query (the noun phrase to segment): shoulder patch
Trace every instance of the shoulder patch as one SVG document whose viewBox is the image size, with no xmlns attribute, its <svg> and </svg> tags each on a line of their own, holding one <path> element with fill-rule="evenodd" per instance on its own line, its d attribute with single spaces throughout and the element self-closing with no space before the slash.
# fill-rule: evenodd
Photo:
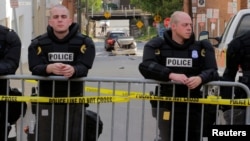
<svg viewBox="0 0 250 141">
<path fill-rule="evenodd" d="M 160 49 L 155 49 L 155 55 L 160 55 Z"/>
<path fill-rule="evenodd" d="M 205 57 L 205 54 L 206 52 L 204 48 L 201 50 L 201 56 L 204 57 Z"/>
<path fill-rule="evenodd" d="M 41 47 L 39 45 L 37 48 L 37 55 L 40 55 L 42 51 Z"/>
<path fill-rule="evenodd" d="M 81 46 L 80 51 L 83 55 L 84 54 L 86 50 L 86 45 L 85 44 Z"/>
</svg>

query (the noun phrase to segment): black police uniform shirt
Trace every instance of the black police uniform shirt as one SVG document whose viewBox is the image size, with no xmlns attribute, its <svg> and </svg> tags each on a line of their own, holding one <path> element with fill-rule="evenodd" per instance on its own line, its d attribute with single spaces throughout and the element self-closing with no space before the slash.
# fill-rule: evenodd
<svg viewBox="0 0 250 141">
<path fill-rule="evenodd" d="M 223 74 L 223 79 L 227 81 L 235 81 L 236 75 L 240 66 L 244 75 L 246 75 L 250 77 L 250 39 L 250 31 L 249 31 L 242 34 L 232 40 L 228 45 L 226 57 L 226 66 L 225 70 Z M 249 84 L 250 84 L 250 79 L 249 82 L 245 82 Z"/>
<path fill-rule="evenodd" d="M 21 54 L 21 41 L 17 34 L 12 30 L 8 28 L 1 25 L 0 26 L 0 75 L 15 74 L 17 69 L 18 69 L 19 65 L 20 58 Z M 6 92 L 6 90 L 7 80 L 3 79 L 0 79 L 0 90 L 1 94 L 5 94 Z"/>
<path fill-rule="evenodd" d="M 21 41 L 17 34 L 12 30 L 8 28 L 1 25 L 0 26 L 0 75 L 2 75 L 15 74 L 17 69 L 18 69 L 20 57 L 21 55 Z M 6 102 L 4 101 L 0 101 L 0 140 L 4 140 L 5 138 L 5 127 L 6 121 L 5 117 L 6 109 Z M 0 95 L 6 95 L 7 93 L 7 85 L 8 81 L 5 79 L 0 79 Z M 11 114 L 7 117 L 9 117 L 8 121 L 10 122 L 10 118 L 14 117 L 12 115 L 14 114 Z M 8 136 L 8 132 L 7 130 L 7 134 Z M 15 112 L 14 116 L 16 114 Z M 10 106 L 9 109 L 10 111 Z"/>
<path fill-rule="evenodd" d="M 44 34 L 34 39 L 29 47 L 28 59 L 29 61 L 29 68 L 33 75 L 48 76 L 55 75 L 53 74 L 49 74 L 45 71 L 48 64 L 61 62 L 62 63 L 68 64 L 73 66 L 75 70 L 75 74 L 71 78 L 80 77 L 84 77 L 88 75 L 88 70 L 92 67 L 95 56 L 95 47 L 94 43 L 91 38 L 82 34 L 78 32 L 79 27 L 77 23 L 73 23 L 69 28 L 70 30 L 69 34 L 63 39 L 59 39 L 54 35 L 53 30 L 49 25 L 47 28 L 47 33 Z M 56 94 L 55 97 L 62 96 L 67 96 L 68 88 L 68 83 L 65 81 L 56 81 L 55 86 L 55 90 Z M 83 83 L 79 81 L 70 81 L 70 96 L 77 96 L 82 93 L 83 87 Z M 52 81 L 40 81 L 40 95 L 45 96 L 51 96 L 52 92 Z"/>
<path fill-rule="evenodd" d="M 188 77 L 195 76 L 200 76 L 202 80 L 202 85 L 210 81 L 218 80 L 219 76 L 217 70 L 217 66 L 215 58 L 214 50 L 212 46 L 208 41 L 204 40 L 200 42 L 195 40 L 194 34 L 192 34 L 191 38 L 185 41 L 183 45 L 177 43 L 171 39 L 172 33 L 170 29 L 164 32 L 163 39 L 159 37 L 154 38 L 144 45 L 143 60 L 139 65 L 139 70 L 142 75 L 147 79 L 152 79 L 162 81 L 169 81 L 169 77 L 168 77 L 171 72 L 176 73 L 184 74 Z M 177 85 L 176 87 L 175 96 L 180 97 L 187 97 L 188 86 L 183 85 Z M 172 96 L 172 85 L 163 85 L 161 88 L 161 93 L 168 96 Z M 195 89 L 191 90 L 190 97 L 201 97 L 200 92 L 201 85 Z"/>
<path fill-rule="evenodd" d="M 250 89 L 250 61 L 249 63 L 250 57 L 250 31 L 247 31 L 237 37 L 234 38 L 228 45 L 226 56 L 226 67 L 224 71 L 223 75 L 221 79 L 223 81 L 232 81 L 230 82 L 238 81 L 248 86 Z M 231 99 L 232 97 L 232 88 L 230 87 L 221 87 L 220 89 L 220 93 L 223 98 L 226 98 Z M 245 91 L 239 88 L 240 87 L 235 87 L 234 98 L 244 98 L 247 96 Z M 239 77 L 239 81 L 236 77 L 239 67 L 241 67 L 243 75 Z"/>
</svg>

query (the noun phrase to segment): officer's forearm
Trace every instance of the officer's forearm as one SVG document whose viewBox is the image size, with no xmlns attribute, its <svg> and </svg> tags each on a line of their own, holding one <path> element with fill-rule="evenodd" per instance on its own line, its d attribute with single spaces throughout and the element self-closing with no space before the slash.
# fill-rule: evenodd
<svg viewBox="0 0 250 141">
<path fill-rule="evenodd" d="M 54 64 L 48 64 L 46 68 L 46 72 L 49 74 L 53 72 L 53 70 L 52 65 Z"/>
</svg>

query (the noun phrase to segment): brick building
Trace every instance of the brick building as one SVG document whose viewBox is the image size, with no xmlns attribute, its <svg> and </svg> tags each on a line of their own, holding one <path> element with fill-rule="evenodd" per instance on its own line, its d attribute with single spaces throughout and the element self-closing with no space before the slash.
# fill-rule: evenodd
<svg viewBox="0 0 250 141">
<path fill-rule="evenodd" d="M 206 30 L 210 32 L 210 36 L 220 36 L 223 32 L 225 27 L 229 21 L 232 16 L 238 11 L 241 9 L 245 9 L 249 7 L 248 4 L 249 6 L 250 1 L 248 0 L 217 0 L 219 1 L 211 0 L 192 0 L 192 7 L 194 26 L 194 30 L 197 35 L 200 31 Z"/>
</svg>

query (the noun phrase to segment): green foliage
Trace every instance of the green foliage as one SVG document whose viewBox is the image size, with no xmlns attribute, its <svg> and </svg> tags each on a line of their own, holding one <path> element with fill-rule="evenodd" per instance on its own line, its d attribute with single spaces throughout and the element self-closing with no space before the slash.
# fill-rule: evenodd
<svg viewBox="0 0 250 141">
<path fill-rule="evenodd" d="M 138 8 L 140 8 L 145 11 L 152 13 L 152 15 L 159 15 L 163 18 L 170 17 L 170 16 L 173 12 L 178 10 L 182 10 L 183 6 L 183 0 L 129 0 L 132 2 L 130 3 L 134 5 Z"/>
<path fill-rule="evenodd" d="M 110 9 L 115 10 L 119 9 L 118 8 L 117 4 L 113 3 L 106 3 L 108 4 L 104 4 L 103 7 L 105 10 L 109 10 Z"/>
<path fill-rule="evenodd" d="M 147 41 L 151 39 L 152 39 L 152 38 L 157 36 L 157 29 L 155 27 L 149 26 L 149 28 L 148 26 L 146 30 L 146 28 L 142 28 L 141 31 L 141 35 L 138 37 L 134 39 L 137 41 Z"/>
<path fill-rule="evenodd" d="M 102 0 L 88 0 L 88 10 L 90 13 L 92 9 L 94 12 L 99 12 L 102 8 Z M 81 0 L 82 4 L 82 7 L 85 8 L 86 6 L 86 0 Z"/>
</svg>

